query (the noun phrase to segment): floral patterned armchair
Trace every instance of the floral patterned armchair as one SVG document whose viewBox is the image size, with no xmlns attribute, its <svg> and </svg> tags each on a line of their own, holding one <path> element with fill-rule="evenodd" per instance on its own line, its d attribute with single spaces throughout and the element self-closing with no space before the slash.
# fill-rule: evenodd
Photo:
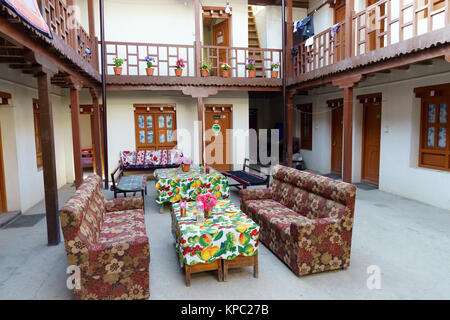
<svg viewBox="0 0 450 320">
<path fill-rule="evenodd" d="M 122 198 L 106 201 L 100 189 L 101 179 L 96 174 L 87 178 L 81 186 L 60 211 L 60 216 L 69 266 L 73 265 L 80 267 L 80 287 L 74 289 L 74 299 L 144 299 L 149 298 L 149 265 L 150 261 L 149 242 L 146 232 L 143 207 L 143 201 L 142 197 Z"/>
<path fill-rule="evenodd" d="M 350 255 L 356 190 L 356 186 L 321 176 L 278 165 L 273 168 L 273 178 L 269 188 L 261 189 L 248 189 L 240 190 L 241 200 L 241 209 L 260 225 L 260 239 L 267 246 L 299 276 L 331 270 L 347 268 L 350 263 Z"/>
</svg>

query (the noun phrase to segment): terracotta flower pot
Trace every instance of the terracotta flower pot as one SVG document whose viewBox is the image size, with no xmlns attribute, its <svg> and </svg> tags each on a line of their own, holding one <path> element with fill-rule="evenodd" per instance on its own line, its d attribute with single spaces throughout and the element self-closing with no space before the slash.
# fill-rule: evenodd
<svg viewBox="0 0 450 320">
<path fill-rule="evenodd" d="M 222 73 L 222 77 L 225 77 L 226 78 L 230 77 L 231 71 L 230 69 L 226 70 L 221 69 L 223 70 L 220 72 Z"/>
<path fill-rule="evenodd" d="M 176 68 L 175 71 L 176 76 L 180 77 L 181 75 L 182 77 L 183 69 L 180 68 Z"/>
<path fill-rule="evenodd" d="M 184 164 L 180 165 L 182 166 L 182 171 L 185 172 L 189 172 L 190 170 L 190 165 Z"/>
<path fill-rule="evenodd" d="M 146 68 L 147 77 L 148 76 L 153 76 L 154 72 L 154 68 Z"/>
<path fill-rule="evenodd" d="M 278 78 L 278 71 L 272 70 L 271 73 L 271 77 L 274 78 Z"/>
<path fill-rule="evenodd" d="M 115 67 L 113 68 L 114 70 L 115 75 L 121 75 L 122 73 L 122 67 Z"/>
<path fill-rule="evenodd" d="M 209 71 L 205 69 L 201 69 L 201 76 L 204 77 L 208 77 L 209 75 Z"/>
<path fill-rule="evenodd" d="M 186 208 L 182 208 L 181 207 L 180 212 L 181 217 L 186 217 Z"/>
<path fill-rule="evenodd" d="M 256 70 L 248 70 L 248 74 L 249 78 L 255 78 L 256 76 Z"/>
</svg>

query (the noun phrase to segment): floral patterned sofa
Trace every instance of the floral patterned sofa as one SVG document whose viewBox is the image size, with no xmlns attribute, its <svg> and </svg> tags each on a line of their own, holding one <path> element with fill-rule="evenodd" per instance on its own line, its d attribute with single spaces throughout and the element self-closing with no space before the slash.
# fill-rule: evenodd
<svg viewBox="0 0 450 320">
<path fill-rule="evenodd" d="M 269 188 L 240 190 L 241 200 L 241 209 L 255 221 L 260 227 L 260 239 L 268 247 L 299 276 L 331 270 L 347 268 L 350 263 L 351 242 L 356 191 L 356 186 L 321 176 L 278 165 L 273 168 L 272 174 L 273 178 Z"/>
<path fill-rule="evenodd" d="M 181 150 L 177 149 L 173 149 L 169 150 L 160 150 L 126 151 L 122 151 L 120 154 L 120 163 L 119 167 L 124 171 L 149 171 L 161 168 L 170 168 L 179 167 L 179 161 L 183 154 Z"/>
<path fill-rule="evenodd" d="M 100 188 L 101 180 L 98 175 L 89 176 L 76 192 L 60 210 L 60 216 L 69 266 L 79 266 L 81 274 L 80 287 L 74 289 L 74 299 L 144 299 L 149 298 L 149 265 L 150 261 L 149 242 L 146 232 L 142 198 L 138 197 L 105 200 Z"/>
</svg>

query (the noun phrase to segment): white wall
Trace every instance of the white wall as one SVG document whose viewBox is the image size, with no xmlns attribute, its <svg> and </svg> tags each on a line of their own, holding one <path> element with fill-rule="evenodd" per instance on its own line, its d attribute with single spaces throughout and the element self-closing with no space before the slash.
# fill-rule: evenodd
<svg viewBox="0 0 450 320">
<path fill-rule="evenodd" d="M 108 142 L 109 171 L 114 170 L 118 166 L 120 151 L 127 150 L 136 150 L 134 119 L 134 104 L 176 104 L 176 111 L 178 148 L 182 150 L 185 155 L 192 158 L 198 164 L 198 153 L 197 132 L 194 126 L 197 119 L 197 100 L 189 96 L 185 96 L 178 92 L 174 91 L 161 92 L 143 91 L 136 91 L 134 92 L 108 92 L 108 101 L 107 110 L 108 124 L 107 128 Z M 238 92 L 230 93 L 221 93 L 215 96 L 204 99 L 204 104 L 233 104 L 233 128 L 248 130 L 248 92 Z M 248 156 L 248 138 L 241 135 L 233 139 L 233 163 L 236 168 L 241 167 L 244 157 Z M 81 103 L 89 103 L 89 99 L 87 95 L 83 95 Z M 188 139 L 180 129 L 188 130 L 189 134 Z"/>
<path fill-rule="evenodd" d="M 420 99 L 416 98 L 413 91 L 415 87 L 446 83 L 450 82 L 450 67 L 444 62 L 435 62 L 434 66 L 413 66 L 407 71 L 395 71 L 391 74 L 377 76 L 360 84 L 354 91 L 353 144 L 353 182 L 361 182 L 362 123 L 363 112 L 362 106 L 356 98 L 360 94 L 382 93 L 382 124 L 380 156 L 380 168 L 379 189 L 385 191 L 420 201 L 446 209 L 450 209 L 450 198 L 448 194 L 450 187 L 450 172 L 418 167 L 420 126 Z M 331 165 L 331 112 L 326 112 L 326 100 L 330 99 L 343 98 L 342 90 L 330 87 L 323 89 L 311 90 L 308 97 L 296 97 L 296 103 L 313 102 L 313 151 L 302 150 L 307 167 L 323 174 L 329 173 Z"/>
<path fill-rule="evenodd" d="M 26 211 L 44 198 L 44 193 L 42 169 L 37 169 L 33 116 L 33 110 L 32 99 L 38 97 L 36 80 L 29 75 L 25 76 L 14 70 L 9 69 L 3 65 L 1 69 L 0 90 L 12 94 L 9 106 L 0 108 L 0 125 L 2 129 L 2 138 L 6 177 L 7 201 L 9 211 L 16 210 Z M 60 187 L 73 180 L 73 160 L 71 156 L 72 143 L 71 136 L 71 125 L 69 107 L 69 101 L 65 92 L 54 88 L 52 96 L 55 144 L 55 151 L 57 171 L 57 185 Z"/>
</svg>

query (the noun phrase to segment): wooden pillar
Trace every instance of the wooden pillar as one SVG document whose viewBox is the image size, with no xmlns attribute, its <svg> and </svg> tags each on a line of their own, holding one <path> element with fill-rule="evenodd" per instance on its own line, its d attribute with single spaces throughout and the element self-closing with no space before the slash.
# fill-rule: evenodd
<svg viewBox="0 0 450 320">
<path fill-rule="evenodd" d="M 353 22 L 354 6 L 354 0 L 345 0 L 345 53 L 345 57 L 348 58 L 352 56 L 353 56 L 354 45 L 353 44 L 353 30 L 352 26 Z"/>
<path fill-rule="evenodd" d="M 289 92 L 287 99 L 287 108 L 286 112 L 287 124 L 287 128 L 285 133 L 286 141 L 287 139 L 286 146 L 287 147 L 286 154 L 286 160 L 287 166 L 292 167 L 293 159 L 293 119 L 294 97 L 295 91 L 293 92 Z"/>
<path fill-rule="evenodd" d="M 342 177 L 344 182 L 352 183 L 352 149 L 353 115 L 353 87 L 344 87 L 344 96 L 343 119 L 343 160 Z"/>
<path fill-rule="evenodd" d="M 200 76 L 201 54 L 201 48 L 200 21 L 201 17 L 200 12 L 200 0 L 195 0 L 194 2 L 195 18 L 195 76 L 198 77 Z"/>
<path fill-rule="evenodd" d="M 292 58 L 293 40 L 293 11 L 292 0 L 287 0 L 287 12 L 286 33 L 286 63 L 287 77 L 291 77 L 293 74 L 293 62 Z"/>
<path fill-rule="evenodd" d="M 356 84 L 364 79 L 364 76 L 360 74 L 356 74 L 337 79 L 333 81 L 333 85 L 338 86 L 344 90 L 343 124 L 343 160 L 342 177 L 344 182 L 352 183 L 352 150 L 353 118 L 353 88 Z"/>
<path fill-rule="evenodd" d="M 39 100 L 41 133 L 43 161 L 43 173 L 45 200 L 47 227 L 48 245 L 57 245 L 60 241 L 60 230 L 58 198 L 57 181 L 57 175 L 55 155 L 53 116 L 51 96 L 51 90 L 50 75 L 48 71 L 41 67 L 36 74 L 38 85 L 38 96 Z"/>
<path fill-rule="evenodd" d="M 100 109 L 98 95 L 96 89 L 91 89 L 91 94 L 93 102 L 93 124 L 92 131 L 94 143 L 95 173 L 101 177 L 102 177 L 102 163 L 101 140 L 101 130 L 100 113 Z"/>
<path fill-rule="evenodd" d="M 204 141 L 203 137 L 204 117 L 204 111 L 203 98 L 201 97 L 197 97 L 197 110 L 198 114 L 199 130 L 198 134 L 199 142 L 199 158 L 200 164 L 204 164 Z"/>
<path fill-rule="evenodd" d="M 74 161 L 75 177 L 75 185 L 77 190 L 83 181 L 83 171 L 81 157 L 81 145 L 80 122 L 80 115 L 79 96 L 79 92 L 81 88 L 80 84 L 71 82 L 70 91 L 71 108 L 72 130 L 73 152 Z"/>
</svg>

